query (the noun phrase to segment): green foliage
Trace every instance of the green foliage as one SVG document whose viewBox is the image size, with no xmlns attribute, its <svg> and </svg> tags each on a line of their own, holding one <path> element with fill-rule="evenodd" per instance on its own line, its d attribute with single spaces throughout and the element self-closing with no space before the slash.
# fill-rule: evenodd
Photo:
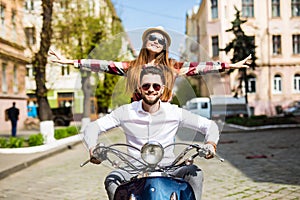
<svg viewBox="0 0 300 200">
<path fill-rule="evenodd" d="M 0 137 L 0 148 L 18 148 L 23 146 L 24 142 L 24 138 L 13 137 L 7 138 L 2 137 L 1 139 Z"/>
<path fill-rule="evenodd" d="M 44 139 L 42 134 L 40 133 L 36 134 L 33 134 L 28 137 L 28 139 L 26 139 L 22 137 L 9 137 L 11 138 L 0 137 L 0 148 L 16 148 L 30 146 L 36 146 L 41 145 L 44 143 Z M 54 136 L 56 139 L 60 139 L 75 135 L 78 133 L 78 129 L 74 126 L 71 126 L 69 127 L 58 129 L 55 130 Z"/>
<path fill-rule="evenodd" d="M 71 127 L 67 127 L 66 130 L 68 134 L 68 136 L 76 135 L 78 132 L 77 128 L 74 126 L 69 126 Z"/>
<path fill-rule="evenodd" d="M 34 134 L 29 136 L 28 141 L 28 145 L 31 146 L 35 146 L 42 145 L 44 143 L 44 139 L 42 134 L 40 133 L 36 134 Z"/>
<path fill-rule="evenodd" d="M 54 133 L 54 138 L 56 139 L 60 139 L 68 137 L 68 131 L 67 133 L 66 129 L 56 129 Z"/>
<path fill-rule="evenodd" d="M 242 20 L 240 17 L 240 12 L 236 7 L 236 18 L 231 22 L 232 26 L 233 27 L 225 31 L 228 32 L 232 32 L 236 36 L 235 37 L 229 44 L 228 43 L 224 49 L 220 49 L 221 51 L 225 51 L 227 53 L 233 49 L 233 58 L 230 60 L 234 63 L 244 59 L 245 58 L 249 55 L 252 54 L 252 61 L 251 67 L 254 68 L 256 64 L 255 63 L 256 58 L 255 53 L 255 49 L 256 47 L 254 43 L 253 37 L 245 35 L 244 31 L 242 30 L 241 25 L 246 22 L 248 21 L 246 20 Z"/>
<path fill-rule="evenodd" d="M 58 129 L 56 129 L 54 135 L 55 139 L 60 139 L 75 135 L 79 132 L 78 131 L 76 127 L 74 126 L 70 126 L 70 127 Z"/>
<path fill-rule="evenodd" d="M 258 116 L 252 116 L 249 118 L 237 117 L 226 119 L 226 123 L 234 124 L 238 125 L 251 127 L 256 126 L 272 125 L 281 124 L 294 124 L 298 122 L 293 118 L 281 117 L 268 117 L 265 115 L 260 115 Z"/>
<path fill-rule="evenodd" d="M 100 12 L 100 16 L 91 9 L 89 0 L 84 0 L 80 1 L 70 0 L 69 4 L 75 5 L 76 6 L 57 13 L 56 14 L 54 24 L 54 32 L 53 43 L 62 53 L 68 57 L 79 58 L 102 59 L 103 60 L 118 60 L 120 57 L 120 52 L 122 45 L 122 38 L 118 36 L 114 37 L 112 36 L 124 31 L 121 22 L 113 12 Z M 96 97 L 102 98 L 98 103 L 98 107 L 107 111 L 111 104 L 111 98 L 115 85 L 118 81 L 118 77 L 114 76 L 106 76 L 105 79 L 100 81 L 98 87 L 98 91 L 96 91 Z M 92 92 L 95 88 L 94 85 L 89 84 L 91 73 L 82 73 L 82 78 L 84 94 L 84 99 L 89 99 L 93 96 Z M 101 11 L 110 11 L 114 8 L 110 1 L 106 1 L 106 5 L 101 5 Z M 90 107 L 86 101 L 84 101 L 84 116 L 89 116 L 89 112 L 88 108 Z M 100 84 L 102 88 L 100 90 Z"/>
<path fill-rule="evenodd" d="M 7 148 L 8 146 L 8 142 L 7 138 L 1 137 L 0 138 L 0 148 Z"/>
</svg>

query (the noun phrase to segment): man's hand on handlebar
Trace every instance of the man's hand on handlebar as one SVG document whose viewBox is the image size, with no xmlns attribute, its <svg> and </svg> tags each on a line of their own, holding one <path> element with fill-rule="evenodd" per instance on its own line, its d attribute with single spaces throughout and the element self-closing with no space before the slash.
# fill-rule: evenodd
<svg viewBox="0 0 300 200">
<path fill-rule="evenodd" d="M 95 148 L 91 148 L 89 151 L 90 155 L 90 162 L 94 164 L 101 164 L 102 162 L 102 160 L 97 159 L 94 155 L 93 153 L 94 149 Z"/>
<path fill-rule="evenodd" d="M 205 156 L 206 159 L 210 159 L 214 157 L 216 154 L 216 144 L 212 142 L 206 142 L 203 147 L 206 151 L 207 152 Z"/>
</svg>

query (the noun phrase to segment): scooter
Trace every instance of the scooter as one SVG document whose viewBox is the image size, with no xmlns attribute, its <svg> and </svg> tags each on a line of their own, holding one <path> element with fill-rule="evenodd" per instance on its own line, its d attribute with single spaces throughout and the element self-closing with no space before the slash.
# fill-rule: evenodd
<svg viewBox="0 0 300 200">
<path fill-rule="evenodd" d="M 173 143 L 163 148 L 160 143 L 154 141 L 146 143 L 141 149 L 139 149 L 131 145 L 119 143 L 106 146 L 103 144 L 98 144 L 93 152 L 93 156 L 102 161 L 106 160 L 115 168 L 124 170 L 135 175 L 130 181 L 122 184 L 118 187 L 114 196 L 115 200 L 158 200 L 195 200 L 194 192 L 189 183 L 182 179 L 170 175 L 171 172 L 185 165 L 191 165 L 196 157 L 204 157 L 209 154 L 208 150 L 197 144 L 177 143 Z M 176 146 L 183 146 L 184 148 L 182 152 L 169 164 L 165 165 L 160 164 L 164 156 L 164 153 L 167 148 L 173 148 Z M 140 159 L 124 151 L 124 147 L 133 149 L 140 152 Z M 81 168 L 90 161 L 88 160 L 81 164 Z M 223 162 L 223 158 L 218 158 Z"/>
</svg>

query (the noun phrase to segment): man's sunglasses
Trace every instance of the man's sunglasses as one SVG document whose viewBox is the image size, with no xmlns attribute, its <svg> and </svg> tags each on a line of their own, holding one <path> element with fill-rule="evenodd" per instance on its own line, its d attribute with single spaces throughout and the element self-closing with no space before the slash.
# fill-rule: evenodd
<svg viewBox="0 0 300 200">
<path fill-rule="evenodd" d="M 165 39 L 163 38 L 161 38 L 153 34 L 150 34 L 148 38 L 150 40 L 148 41 L 153 41 L 158 40 L 158 43 L 162 45 L 163 45 L 167 44 L 165 43 Z"/>
<path fill-rule="evenodd" d="M 149 84 L 151 83 L 146 83 L 141 86 L 144 91 L 150 90 L 149 89 L 151 86 L 152 84 L 152 86 L 155 91 L 159 91 L 161 89 L 161 85 L 157 83 Z"/>
</svg>

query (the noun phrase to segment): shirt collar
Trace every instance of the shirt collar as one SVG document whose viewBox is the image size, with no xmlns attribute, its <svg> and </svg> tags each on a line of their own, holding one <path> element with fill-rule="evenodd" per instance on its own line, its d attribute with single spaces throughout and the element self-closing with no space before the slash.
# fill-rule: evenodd
<svg viewBox="0 0 300 200">
<path fill-rule="evenodd" d="M 142 105 L 142 101 L 144 100 L 139 100 L 137 110 L 138 113 L 142 113 L 146 114 L 144 113 L 149 114 L 149 112 L 145 112 L 147 111 L 143 110 Z M 162 103 L 160 99 L 159 98 L 160 107 L 158 111 L 153 114 L 155 114 L 162 110 Z"/>
</svg>

